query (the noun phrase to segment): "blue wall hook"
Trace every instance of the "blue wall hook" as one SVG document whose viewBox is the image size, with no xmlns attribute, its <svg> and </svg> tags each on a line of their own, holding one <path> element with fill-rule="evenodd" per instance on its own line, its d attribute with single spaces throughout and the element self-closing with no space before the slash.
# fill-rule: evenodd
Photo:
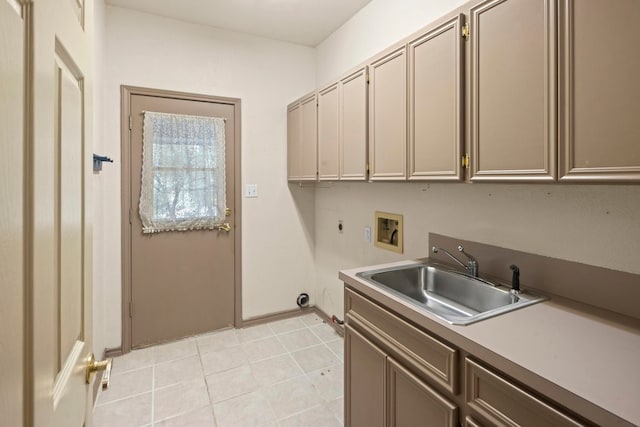
<svg viewBox="0 0 640 427">
<path fill-rule="evenodd" d="M 106 156 L 102 156 L 95 154 L 93 154 L 93 172 L 97 171 L 98 172 L 102 170 L 102 163 L 104 162 L 108 162 L 113 163 L 112 159 Z"/>
</svg>

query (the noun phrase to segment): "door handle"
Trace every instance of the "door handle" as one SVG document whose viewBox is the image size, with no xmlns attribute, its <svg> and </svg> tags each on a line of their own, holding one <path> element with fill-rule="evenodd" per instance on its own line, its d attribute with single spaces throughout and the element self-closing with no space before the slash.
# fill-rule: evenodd
<svg viewBox="0 0 640 427">
<path fill-rule="evenodd" d="M 94 354 L 90 352 L 88 359 L 85 370 L 86 370 L 86 383 L 90 384 L 91 379 L 91 375 L 95 372 L 105 371 L 101 383 L 103 390 L 109 388 L 111 370 L 112 366 L 112 359 L 110 358 L 100 361 L 96 361 Z"/>
<path fill-rule="evenodd" d="M 231 226 L 229 223 L 224 223 L 220 224 L 217 224 L 214 226 L 216 230 L 220 230 L 228 232 L 230 232 L 232 227 Z"/>
</svg>

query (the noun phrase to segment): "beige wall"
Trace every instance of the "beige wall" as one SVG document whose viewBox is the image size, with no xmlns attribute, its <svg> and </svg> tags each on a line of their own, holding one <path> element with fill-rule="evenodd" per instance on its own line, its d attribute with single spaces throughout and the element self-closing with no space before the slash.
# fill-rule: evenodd
<svg viewBox="0 0 640 427">
<path fill-rule="evenodd" d="M 317 86 L 320 86 L 336 78 L 349 69 L 371 57 L 378 52 L 423 27 L 434 20 L 466 2 L 466 0 L 373 0 L 362 9 L 342 26 L 316 47 Z"/>
<path fill-rule="evenodd" d="M 121 328 L 120 156 L 120 88 L 122 84 L 240 98 L 242 103 L 242 183 L 258 183 L 259 198 L 243 200 L 243 318 L 247 318 L 294 308 L 297 295 L 303 291 L 314 293 L 313 239 L 314 191 L 295 187 L 289 190 L 286 180 L 286 104 L 315 87 L 314 49 L 211 28 L 107 6 L 106 15 L 106 54 L 104 74 L 104 123 L 101 153 L 113 157 L 116 163 L 106 165 L 96 182 L 96 222 L 96 310 L 96 334 L 104 347 L 120 346 Z"/>
<path fill-rule="evenodd" d="M 640 186 L 460 184 L 378 183 L 336 183 L 331 185 L 321 184 L 316 191 L 315 208 L 316 225 L 315 262 L 318 280 L 316 304 L 327 313 L 341 316 L 343 312 L 342 284 L 336 276 L 340 269 L 427 256 L 427 233 L 434 232 L 533 253 L 640 274 Z M 323 84 L 393 43 L 463 3 L 463 1 L 374 0 L 317 48 L 317 85 Z M 364 226 L 372 226 L 375 209 L 404 215 L 405 239 L 405 253 L 401 255 L 379 249 L 364 242 Z M 344 232 L 340 235 L 337 230 L 338 219 L 344 221 Z"/>
</svg>

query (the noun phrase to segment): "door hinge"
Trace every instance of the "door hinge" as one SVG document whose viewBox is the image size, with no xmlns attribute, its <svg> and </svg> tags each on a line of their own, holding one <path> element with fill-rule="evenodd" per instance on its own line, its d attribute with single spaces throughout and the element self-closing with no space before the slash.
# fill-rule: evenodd
<svg viewBox="0 0 640 427">
<path fill-rule="evenodd" d="M 464 154 L 462 157 L 462 167 L 468 170 L 470 162 L 470 158 L 469 154 Z"/>
<path fill-rule="evenodd" d="M 132 130 L 132 117 L 133 116 L 129 115 L 129 130 Z"/>
<path fill-rule="evenodd" d="M 133 316 L 133 305 L 132 301 L 130 301 L 129 306 L 129 317 L 132 318 Z"/>
<path fill-rule="evenodd" d="M 467 24 L 466 22 L 462 28 L 462 37 L 466 38 L 464 39 L 467 40 L 468 40 L 470 36 L 470 31 L 468 22 Z"/>
</svg>

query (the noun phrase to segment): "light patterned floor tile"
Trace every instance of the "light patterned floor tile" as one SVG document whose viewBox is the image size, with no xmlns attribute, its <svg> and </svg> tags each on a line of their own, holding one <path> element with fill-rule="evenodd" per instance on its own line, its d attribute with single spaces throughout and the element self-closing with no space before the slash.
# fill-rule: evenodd
<svg viewBox="0 0 640 427">
<path fill-rule="evenodd" d="M 140 368 L 152 366 L 154 362 L 153 357 L 153 347 L 134 350 L 124 355 L 113 358 L 112 367 L 112 373 L 113 375 Z"/>
<path fill-rule="evenodd" d="M 236 346 L 212 352 L 201 354 L 202 363 L 205 375 L 221 372 L 248 364 L 247 356 L 240 346 Z"/>
<path fill-rule="evenodd" d="M 218 427 L 244 426 L 261 427 L 267 427 L 276 426 L 276 420 L 273 412 L 266 398 L 259 392 L 253 392 L 215 404 L 213 406 L 215 417 Z"/>
<path fill-rule="evenodd" d="M 322 398 L 316 391 L 309 379 L 305 376 L 301 376 L 293 379 L 282 382 L 264 389 L 264 394 L 271 406 L 277 418 L 282 419 L 322 403 Z"/>
<path fill-rule="evenodd" d="M 325 343 L 334 354 L 342 361 L 344 360 L 344 341 L 341 337 L 339 339 Z"/>
<path fill-rule="evenodd" d="M 150 391 L 152 387 L 153 371 L 153 367 L 149 367 L 118 374 L 112 374 L 108 390 L 101 390 L 97 404 L 102 404 Z"/>
<path fill-rule="evenodd" d="M 209 334 L 198 336 L 197 339 L 198 346 L 201 354 L 217 351 L 236 346 L 240 344 L 236 331 L 233 328 Z"/>
<path fill-rule="evenodd" d="M 250 365 L 237 368 L 214 374 L 208 375 L 206 378 L 211 402 L 215 403 L 244 394 L 252 392 L 258 389 L 259 385 L 254 377 Z"/>
<path fill-rule="evenodd" d="M 314 313 L 313 313 L 302 316 L 298 318 L 308 327 L 314 326 L 316 325 L 325 323 L 325 322 L 321 317 Z"/>
<path fill-rule="evenodd" d="M 311 426 L 316 427 L 339 427 L 342 425 L 328 408 L 324 405 L 320 405 L 288 418 L 279 421 L 279 427 L 307 427 Z"/>
<path fill-rule="evenodd" d="M 175 384 L 182 382 L 190 381 L 202 378 L 203 374 L 201 363 L 197 354 L 186 358 L 160 363 L 155 366 L 154 381 L 154 388 L 160 388 Z"/>
<path fill-rule="evenodd" d="M 251 341 L 267 338 L 274 335 L 272 329 L 266 324 L 262 324 L 264 325 L 259 325 L 241 329 L 237 329 L 237 337 L 241 343 Z"/>
<path fill-rule="evenodd" d="M 149 427 L 153 426 L 177 427 L 233 426 L 334 426 L 343 423 L 343 384 L 343 340 L 313 312 L 302 316 L 238 330 L 230 329 L 139 350 L 114 359 L 111 389 L 99 395 L 94 414 L 94 427 Z"/>
<path fill-rule="evenodd" d="M 311 381 L 320 396 L 326 401 L 331 401 L 344 395 L 344 369 L 342 364 L 338 364 L 333 366 L 309 373 L 307 376 Z"/>
<path fill-rule="evenodd" d="M 197 348 L 195 340 L 192 338 L 182 340 L 160 345 L 153 348 L 154 358 L 155 364 L 187 357 L 192 355 L 197 354 Z"/>
<path fill-rule="evenodd" d="M 213 414 L 212 406 L 208 405 L 201 408 L 158 422 L 154 423 L 154 427 L 215 427 L 216 425 Z"/>
<path fill-rule="evenodd" d="M 283 354 L 287 352 L 278 339 L 274 336 L 265 339 L 243 343 L 242 348 L 250 362 L 261 360 Z"/>
<path fill-rule="evenodd" d="M 342 397 L 331 401 L 326 404 L 329 409 L 336 417 L 341 423 L 342 424 L 344 424 L 344 397 Z"/>
<path fill-rule="evenodd" d="M 253 374 L 255 378 L 261 386 L 267 386 L 305 374 L 303 372 L 297 364 L 289 354 L 285 354 L 276 357 L 252 363 L 251 366 Z"/>
<path fill-rule="evenodd" d="M 291 353 L 293 357 L 300 366 L 305 372 L 310 372 L 337 364 L 339 361 L 335 355 L 324 345 L 319 345 L 295 352 Z"/>
<path fill-rule="evenodd" d="M 318 325 L 309 328 L 317 336 L 324 342 L 333 341 L 340 338 L 336 331 L 330 326 L 326 324 Z"/>
<path fill-rule="evenodd" d="M 122 427 L 139 427 L 151 423 L 152 401 L 152 392 L 105 404 L 96 406 L 93 416 L 93 421 L 94 427 L 111 427 L 115 426 Z"/>
<path fill-rule="evenodd" d="M 309 328 L 306 328 L 299 330 L 282 334 L 277 337 L 283 345 L 287 351 L 292 352 L 316 345 L 321 344 L 321 340 L 315 335 L 310 332 Z"/>
<path fill-rule="evenodd" d="M 181 383 L 160 389 L 154 390 L 154 421 L 158 421 L 188 412 L 200 408 L 209 404 L 209 399 L 204 379 L 201 378 L 195 381 Z"/>
</svg>

